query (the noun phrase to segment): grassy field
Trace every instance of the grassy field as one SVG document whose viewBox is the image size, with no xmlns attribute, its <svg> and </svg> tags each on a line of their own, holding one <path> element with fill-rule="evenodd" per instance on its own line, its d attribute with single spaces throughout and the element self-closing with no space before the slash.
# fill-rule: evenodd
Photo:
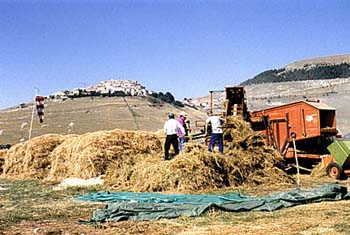
<svg viewBox="0 0 350 235">
<path fill-rule="evenodd" d="M 83 225 L 77 224 L 78 219 L 89 220 L 95 209 L 104 207 L 104 203 L 94 203 L 75 200 L 71 197 L 92 192 L 104 191 L 105 189 L 100 186 L 84 188 L 80 187 L 71 187 L 58 190 L 54 185 L 34 180 L 18 180 L 0 179 L 0 234 L 43 234 L 47 235 L 70 234 L 159 234 L 184 234 L 188 235 L 211 234 L 215 235 L 220 234 L 298 234 L 302 235 L 321 234 L 350 234 L 350 201 L 324 202 L 303 205 L 271 212 L 246 212 L 234 213 L 212 210 L 200 217 L 182 217 L 175 219 L 164 219 L 156 221 L 129 221 L 110 223 Z M 264 196 L 274 192 L 287 191 L 297 186 L 292 184 L 232 188 L 219 190 L 212 193 L 238 192 L 252 196 Z M 307 189 L 316 187 L 324 183 L 337 183 L 348 186 L 349 180 L 337 182 L 327 177 L 316 178 L 306 175 L 301 176 L 301 189 Z"/>
</svg>

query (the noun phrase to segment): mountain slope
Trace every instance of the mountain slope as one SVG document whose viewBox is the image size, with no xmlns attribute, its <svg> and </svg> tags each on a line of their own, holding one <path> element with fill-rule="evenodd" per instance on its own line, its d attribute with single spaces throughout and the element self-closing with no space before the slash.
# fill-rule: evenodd
<svg viewBox="0 0 350 235">
<path fill-rule="evenodd" d="M 327 79 L 323 80 L 301 81 L 286 82 L 270 83 L 256 84 L 244 86 L 246 93 L 248 111 L 262 110 L 267 108 L 307 99 L 312 100 L 317 100 L 330 106 L 336 108 L 336 120 L 338 130 L 343 134 L 350 133 L 350 107 L 347 105 L 350 100 L 350 79 L 346 78 L 344 79 Z M 213 95 L 213 108 L 215 113 L 220 113 L 224 111 L 223 104 L 226 95 L 225 92 L 215 92 Z M 194 106 L 202 108 L 204 111 L 209 109 L 209 96 L 208 96 L 190 100 Z"/>
<path fill-rule="evenodd" d="M 306 67 L 307 66 L 311 66 L 319 64 L 331 65 L 338 64 L 346 63 L 350 63 L 350 54 L 346 54 L 342 55 L 338 55 L 330 56 L 319 57 L 308 59 L 297 61 L 287 65 L 285 68 L 288 72 L 288 70 L 302 69 Z"/>
<path fill-rule="evenodd" d="M 139 97 L 127 96 L 125 97 L 87 97 L 63 100 L 46 100 L 45 108 L 44 123 L 39 123 L 36 112 L 34 118 L 32 136 L 33 137 L 49 133 L 68 134 L 81 134 L 95 131 L 116 129 L 133 130 L 156 131 L 162 129 L 164 122 L 167 118 L 168 112 L 173 112 L 177 115 L 181 111 L 186 111 L 190 120 L 192 120 L 194 125 L 194 120 L 202 119 L 207 116 L 200 111 L 189 107 L 179 108 L 161 101 L 156 101 L 147 97 Z M 0 110 L 0 128 L 2 132 L 0 136 L 0 144 L 11 144 L 18 143 L 21 138 L 28 139 L 33 105 L 22 108 L 13 108 Z M 23 130 L 20 126 L 24 126 Z"/>
<path fill-rule="evenodd" d="M 266 83 L 282 82 L 295 81 L 314 80 L 327 79 L 346 78 L 350 77 L 350 55 L 339 55 L 335 56 L 319 57 L 316 58 L 298 61 L 288 65 L 283 68 L 267 70 L 244 82 L 240 85 L 248 85 Z"/>
</svg>

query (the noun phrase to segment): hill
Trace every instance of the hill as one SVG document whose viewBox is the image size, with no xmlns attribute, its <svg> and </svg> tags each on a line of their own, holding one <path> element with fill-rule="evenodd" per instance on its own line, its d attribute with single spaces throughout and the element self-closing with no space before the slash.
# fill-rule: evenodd
<svg viewBox="0 0 350 235">
<path fill-rule="evenodd" d="M 308 66 L 313 66 L 321 64 L 328 65 L 340 64 L 345 63 L 350 63 L 350 54 L 343 54 L 345 55 L 340 55 L 328 56 L 312 58 L 298 61 L 292 63 L 285 66 L 285 69 L 288 70 L 302 69 Z"/>
<path fill-rule="evenodd" d="M 288 65 L 282 68 L 268 70 L 261 73 L 252 78 L 245 81 L 240 85 L 248 85 L 266 83 L 283 82 L 294 81 L 317 80 L 327 79 L 346 78 L 350 77 L 350 55 L 338 55 L 334 56 L 320 57 L 304 60 L 298 61 Z"/>
<path fill-rule="evenodd" d="M 68 99 L 49 99 L 45 100 L 45 118 L 44 123 L 40 123 L 35 112 L 35 117 L 32 130 L 32 137 L 49 133 L 64 134 L 80 134 L 102 130 L 110 130 L 114 129 L 133 130 L 156 131 L 162 129 L 164 122 L 167 118 L 168 111 L 177 114 L 183 111 L 187 112 L 190 120 L 202 119 L 206 117 L 204 113 L 193 108 L 187 107 L 178 107 L 155 98 L 147 96 L 99 97 L 87 97 Z M 22 139 L 28 139 L 29 134 L 33 103 L 20 107 L 14 107 L 0 111 L 0 121 L 1 127 L 0 144 L 12 144 L 17 143 Z"/>
<path fill-rule="evenodd" d="M 109 130 L 114 129 L 156 131 L 162 128 L 163 124 L 167 117 L 167 113 L 171 111 L 177 114 L 181 111 L 186 111 L 192 121 L 192 129 L 194 125 L 194 121 L 206 118 L 205 112 L 209 109 L 209 95 L 187 99 L 181 102 L 175 100 L 170 93 L 155 92 L 148 90 L 137 82 L 112 80 L 102 82 L 95 86 L 84 88 L 77 88 L 71 91 L 58 92 L 49 96 L 46 100 L 45 113 L 45 121 L 42 125 L 35 119 L 32 133 L 32 137 L 48 133 L 67 134 L 71 133 L 78 134 L 100 130 Z M 307 99 L 318 99 L 337 109 L 337 126 L 341 133 L 345 134 L 350 132 L 350 110 L 345 104 L 350 98 L 350 73 L 346 78 L 334 77 L 327 79 L 319 79 L 323 76 L 318 75 L 316 80 L 303 80 L 303 79 L 279 82 L 266 80 L 262 74 L 270 74 L 279 79 L 281 74 L 294 73 L 312 74 L 313 68 L 332 68 L 329 66 L 339 66 L 344 69 L 350 67 L 350 55 L 337 55 L 303 60 L 292 63 L 283 68 L 279 74 L 270 71 L 259 74 L 262 82 L 255 83 L 249 80 L 244 83 L 248 104 L 248 111 L 258 110 L 295 101 Z M 17 143 L 21 139 L 27 139 L 31 117 L 32 102 L 0 111 L 0 144 Z M 218 112 L 222 111 L 225 98 L 224 92 L 214 92 L 213 107 Z"/>
<path fill-rule="evenodd" d="M 310 100 L 318 100 L 331 106 L 336 108 L 336 117 L 338 130 L 343 134 L 346 134 L 350 132 L 350 108 L 346 105 L 350 100 L 350 78 L 341 79 L 330 79 L 306 81 L 280 82 L 276 83 L 270 83 L 256 84 L 244 86 L 246 93 L 248 111 L 260 110 L 292 102 L 309 99 Z M 213 106 L 214 112 L 219 113 L 223 111 L 223 103 L 225 99 L 225 92 L 215 92 L 213 95 Z M 193 105 L 198 108 L 200 108 L 204 111 L 209 109 L 209 95 L 191 99 L 189 105 Z"/>
</svg>

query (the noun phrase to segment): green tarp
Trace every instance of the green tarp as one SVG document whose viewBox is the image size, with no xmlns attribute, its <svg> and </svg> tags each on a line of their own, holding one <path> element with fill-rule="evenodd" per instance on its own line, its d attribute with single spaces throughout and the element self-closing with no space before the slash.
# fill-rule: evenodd
<svg viewBox="0 0 350 235">
<path fill-rule="evenodd" d="M 183 215 L 190 216 L 198 216 L 212 208 L 231 212 L 252 211 L 271 211 L 283 208 L 304 204 L 325 201 L 331 201 L 349 199 L 346 187 L 334 184 L 325 184 L 317 188 L 310 190 L 293 189 L 287 192 L 276 193 L 266 197 L 255 198 L 246 196 L 238 193 L 234 194 L 209 195 L 176 194 L 141 193 L 121 192 L 112 193 L 107 192 L 91 194 L 75 197 L 78 200 L 92 201 L 109 202 L 104 209 L 99 209 L 93 212 L 93 218 L 89 221 L 84 221 L 87 223 L 130 220 L 155 220 L 163 218 L 175 218 Z"/>
</svg>

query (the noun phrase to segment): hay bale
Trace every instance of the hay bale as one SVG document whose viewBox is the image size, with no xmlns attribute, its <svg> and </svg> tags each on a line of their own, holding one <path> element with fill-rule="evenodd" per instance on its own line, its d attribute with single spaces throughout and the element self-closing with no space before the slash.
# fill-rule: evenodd
<svg viewBox="0 0 350 235">
<path fill-rule="evenodd" d="M 23 143 L 20 143 L 13 146 L 6 152 L 5 159 L 3 166 L 2 176 L 7 177 L 23 179 L 24 178 L 34 178 L 41 179 L 47 176 L 48 171 L 51 165 L 51 161 L 50 154 L 58 145 L 62 143 L 65 138 L 64 136 L 56 134 L 49 134 L 36 137 Z"/>
<path fill-rule="evenodd" d="M 49 180 L 60 180 L 64 178 L 71 177 L 86 179 L 99 176 L 105 173 L 110 163 L 115 161 L 120 162 L 126 161 L 126 157 L 141 154 L 152 154 L 162 152 L 162 145 L 156 134 L 145 132 L 139 132 L 116 130 L 110 131 L 102 131 L 89 133 L 79 136 L 69 138 L 65 141 L 52 152 L 51 156 L 53 159 L 52 167 L 47 178 Z"/>
</svg>

